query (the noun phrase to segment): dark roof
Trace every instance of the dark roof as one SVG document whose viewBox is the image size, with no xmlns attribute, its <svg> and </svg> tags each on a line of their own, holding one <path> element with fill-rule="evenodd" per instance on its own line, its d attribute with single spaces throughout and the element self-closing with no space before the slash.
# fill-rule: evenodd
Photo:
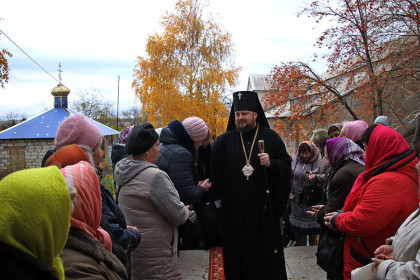
<svg viewBox="0 0 420 280">
<path fill-rule="evenodd" d="M 54 139 L 56 135 L 57 130 L 62 121 L 66 118 L 72 114 L 76 114 L 77 112 L 71 109 L 65 108 L 53 108 L 16 125 L 5 130 L 0 132 L 0 140 L 9 139 Z M 115 135 L 120 133 L 118 131 L 111 128 L 89 118 L 87 118 L 100 129 L 102 136 Z"/>
</svg>

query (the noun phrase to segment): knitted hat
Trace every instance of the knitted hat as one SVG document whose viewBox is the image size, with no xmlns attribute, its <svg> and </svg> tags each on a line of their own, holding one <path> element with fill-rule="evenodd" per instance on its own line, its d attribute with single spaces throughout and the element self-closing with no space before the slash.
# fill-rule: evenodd
<svg viewBox="0 0 420 280">
<path fill-rule="evenodd" d="M 386 116 L 379 116 L 374 120 L 374 124 L 378 124 L 377 123 L 384 125 L 388 127 L 391 127 L 391 120 Z"/>
<path fill-rule="evenodd" d="M 57 133 L 55 140 L 55 146 L 58 148 L 68 145 L 73 144 L 85 145 L 90 147 L 94 149 L 101 138 L 101 133 L 98 127 L 97 127 L 82 114 L 74 114 L 64 120 L 58 128 Z"/>
<path fill-rule="evenodd" d="M 125 149 L 126 147 L 126 152 L 130 155 L 135 155 L 143 153 L 147 151 L 155 144 L 159 137 L 158 133 L 155 130 L 152 124 L 146 123 L 140 126 L 135 126 L 129 135 L 126 144 Z"/>
<path fill-rule="evenodd" d="M 203 140 L 207 138 L 209 133 L 209 130 L 206 124 L 201 118 L 193 116 L 193 117 L 186 118 L 182 123 L 182 124 L 190 137 L 194 142 Z"/>
<path fill-rule="evenodd" d="M 125 144 L 128 137 L 132 130 L 133 130 L 134 126 L 129 126 L 127 127 L 121 131 L 118 137 L 118 143 L 121 144 Z"/>
</svg>

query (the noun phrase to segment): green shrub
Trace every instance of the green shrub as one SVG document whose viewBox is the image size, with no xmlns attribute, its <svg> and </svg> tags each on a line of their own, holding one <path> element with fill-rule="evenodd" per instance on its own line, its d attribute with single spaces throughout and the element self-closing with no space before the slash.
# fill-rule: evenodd
<svg viewBox="0 0 420 280">
<path fill-rule="evenodd" d="M 116 199 L 116 189 L 114 183 L 113 175 L 111 174 L 109 174 L 102 178 L 101 183 L 104 187 L 110 191 L 113 196 L 114 200 Z"/>
</svg>

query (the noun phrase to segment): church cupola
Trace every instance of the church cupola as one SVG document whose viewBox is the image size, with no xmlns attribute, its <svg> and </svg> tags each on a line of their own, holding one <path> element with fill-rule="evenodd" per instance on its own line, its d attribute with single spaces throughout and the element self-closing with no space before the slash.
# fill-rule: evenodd
<svg viewBox="0 0 420 280">
<path fill-rule="evenodd" d="M 57 108 L 68 108 L 68 95 L 70 92 L 70 90 L 65 86 L 61 83 L 61 64 L 59 64 L 59 78 L 60 82 L 59 83 L 51 92 L 51 93 L 54 97 L 54 107 Z"/>
</svg>

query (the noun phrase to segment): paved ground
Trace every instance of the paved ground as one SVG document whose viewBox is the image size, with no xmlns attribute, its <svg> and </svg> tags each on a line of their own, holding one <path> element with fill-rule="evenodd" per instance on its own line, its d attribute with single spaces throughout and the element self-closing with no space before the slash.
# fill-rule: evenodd
<svg viewBox="0 0 420 280">
<path fill-rule="evenodd" d="M 295 247 L 285 248 L 286 266 L 288 277 L 288 279 L 295 280 L 321 280 L 326 279 L 326 273 L 316 265 L 316 259 L 315 255 L 316 247 L 314 246 L 306 247 Z M 209 254 L 207 250 L 180 250 L 180 267 L 183 278 L 181 278 L 187 280 L 198 279 L 207 280 L 208 274 L 209 258 Z"/>
<path fill-rule="evenodd" d="M 188 280 L 195 279 L 193 280 L 202 279 L 208 280 L 209 256 L 209 250 L 181 250 L 179 255 L 180 261 L 180 268 L 182 279 Z"/>
<path fill-rule="evenodd" d="M 315 254 L 316 250 L 316 246 L 305 246 L 301 247 L 293 247 L 285 248 L 286 267 L 288 276 L 288 279 L 299 280 L 322 280 L 326 279 L 326 272 L 321 269 L 316 263 L 316 258 Z"/>
</svg>

